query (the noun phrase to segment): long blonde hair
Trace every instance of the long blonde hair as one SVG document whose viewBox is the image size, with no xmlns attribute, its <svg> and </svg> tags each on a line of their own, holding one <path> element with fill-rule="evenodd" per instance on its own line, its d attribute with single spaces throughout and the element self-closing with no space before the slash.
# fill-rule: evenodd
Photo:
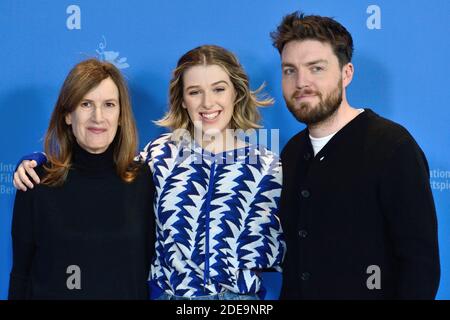
<svg viewBox="0 0 450 320">
<path fill-rule="evenodd" d="M 174 71 L 170 81 L 169 98 L 169 109 L 163 118 L 155 122 L 157 125 L 170 128 L 171 130 L 182 129 L 188 130 L 192 135 L 195 127 L 189 117 L 187 110 L 182 107 L 183 97 L 183 76 L 186 70 L 197 65 L 218 65 L 228 74 L 236 92 L 236 97 L 234 110 L 230 125 L 230 129 L 243 129 L 243 130 L 260 128 L 260 115 L 257 106 L 269 106 L 275 101 L 271 98 L 264 98 L 260 99 L 256 96 L 262 92 L 264 84 L 254 91 L 250 90 L 248 77 L 243 68 L 234 54 L 224 48 L 214 45 L 203 45 L 187 52 L 180 58 Z"/>
</svg>

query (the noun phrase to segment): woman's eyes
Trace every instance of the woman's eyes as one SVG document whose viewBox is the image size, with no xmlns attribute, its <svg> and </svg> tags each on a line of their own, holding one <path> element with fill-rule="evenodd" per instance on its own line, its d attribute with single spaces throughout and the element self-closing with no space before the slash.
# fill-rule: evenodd
<svg viewBox="0 0 450 320">
<path fill-rule="evenodd" d="M 89 101 L 85 101 L 80 103 L 81 107 L 85 108 L 89 108 L 94 106 L 95 105 L 91 102 Z M 104 105 L 105 106 L 109 108 L 115 107 L 116 105 L 116 103 L 114 102 L 105 102 Z"/>
<path fill-rule="evenodd" d="M 193 96 L 201 94 L 203 92 L 200 90 L 193 90 L 188 92 L 188 95 Z M 216 93 L 220 93 L 226 90 L 226 88 L 224 87 L 218 87 L 211 89 Z"/>
</svg>

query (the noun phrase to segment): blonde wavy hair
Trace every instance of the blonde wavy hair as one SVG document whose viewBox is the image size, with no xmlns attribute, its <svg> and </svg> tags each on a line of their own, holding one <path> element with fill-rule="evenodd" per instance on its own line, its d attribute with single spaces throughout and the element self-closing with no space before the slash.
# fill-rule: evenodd
<svg viewBox="0 0 450 320">
<path fill-rule="evenodd" d="M 183 99 L 183 74 L 191 67 L 199 65 L 218 65 L 228 74 L 236 92 L 236 99 L 234 103 L 234 110 L 230 125 L 230 129 L 240 129 L 244 130 L 262 128 L 259 124 L 260 118 L 258 107 L 272 105 L 275 101 L 266 95 L 260 99 L 258 96 L 264 88 L 264 83 L 255 91 L 250 91 L 249 81 L 248 77 L 236 56 L 231 52 L 224 48 L 214 45 L 204 45 L 193 49 L 184 54 L 179 60 L 170 80 L 169 99 L 169 110 L 162 119 L 153 122 L 158 125 L 169 128 L 172 130 L 183 129 L 188 131 L 192 135 L 194 130 L 194 125 L 191 120 L 186 109 L 182 107 Z"/>
</svg>

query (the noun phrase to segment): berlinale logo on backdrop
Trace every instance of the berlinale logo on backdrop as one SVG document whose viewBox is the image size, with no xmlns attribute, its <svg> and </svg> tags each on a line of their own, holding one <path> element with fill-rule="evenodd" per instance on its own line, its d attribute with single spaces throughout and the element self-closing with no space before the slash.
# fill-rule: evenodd
<svg viewBox="0 0 450 320">
<path fill-rule="evenodd" d="M 103 35 L 103 40 L 98 46 L 96 50 L 99 60 L 104 61 L 111 63 L 120 69 L 124 69 L 129 67 L 126 57 L 119 57 L 119 52 L 116 51 L 106 50 L 107 44 L 106 39 Z M 80 6 L 76 5 L 71 5 L 66 8 L 66 13 L 69 14 L 66 21 L 66 27 L 70 30 L 81 30 L 81 17 L 82 15 Z"/>
<path fill-rule="evenodd" d="M 103 42 L 100 42 L 98 48 L 96 51 L 98 55 L 100 60 L 109 62 L 110 63 L 114 65 L 118 68 L 120 69 L 124 69 L 129 67 L 129 64 L 125 61 L 127 61 L 127 57 L 119 57 L 119 52 L 113 51 L 105 50 L 107 46 L 106 39 L 103 35 Z"/>
</svg>

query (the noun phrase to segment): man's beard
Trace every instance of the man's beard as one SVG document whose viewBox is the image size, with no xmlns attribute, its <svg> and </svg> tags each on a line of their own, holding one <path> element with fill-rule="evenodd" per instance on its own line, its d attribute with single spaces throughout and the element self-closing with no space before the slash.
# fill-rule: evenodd
<svg viewBox="0 0 450 320">
<path fill-rule="evenodd" d="M 294 93 L 290 99 L 286 101 L 288 108 L 297 120 L 308 125 L 314 125 L 324 121 L 331 117 L 334 114 L 341 104 L 342 100 L 342 79 L 340 79 L 336 88 L 324 98 L 321 92 L 309 90 L 305 90 L 302 92 L 309 95 L 312 94 L 316 94 L 320 101 L 315 106 L 308 102 L 302 102 L 297 107 L 295 104 L 294 97 L 300 93 L 298 91 Z"/>
</svg>

